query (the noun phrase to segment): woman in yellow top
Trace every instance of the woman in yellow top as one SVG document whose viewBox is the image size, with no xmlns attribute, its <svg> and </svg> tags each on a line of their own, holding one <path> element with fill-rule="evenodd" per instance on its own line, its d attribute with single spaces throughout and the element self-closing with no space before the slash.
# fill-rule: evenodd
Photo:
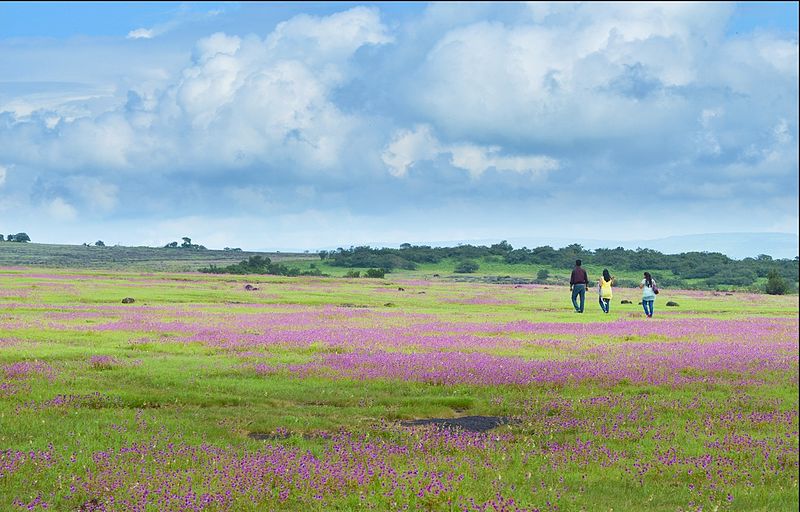
<svg viewBox="0 0 800 512">
<path fill-rule="evenodd" d="M 614 279 L 609 273 L 608 269 L 603 269 L 602 276 L 599 280 L 599 303 L 605 314 L 609 313 L 610 309 L 610 301 L 613 295 L 612 292 L 612 286 Z"/>
</svg>

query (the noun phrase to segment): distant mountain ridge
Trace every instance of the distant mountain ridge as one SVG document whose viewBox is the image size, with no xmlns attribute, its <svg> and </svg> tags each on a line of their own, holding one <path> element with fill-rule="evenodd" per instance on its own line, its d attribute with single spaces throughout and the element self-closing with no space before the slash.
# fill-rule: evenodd
<svg viewBox="0 0 800 512">
<path fill-rule="evenodd" d="M 799 238 L 797 234 L 787 233 L 773 233 L 714 233 L 673 236 L 654 239 L 623 240 L 552 237 L 522 237 L 504 238 L 515 248 L 525 247 L 530 248 L 547 245 L 557 249 L 575 243 L 579 244 L 588 249 L 623 247 L 627 249 L 645 248 L 655 250 L 665 254 L 675 254 L 689 252 L 718 252 L 738 260 L 763 254 L 768 255 L 775 259 L 792 259 L 798 256 Z M 407 241 L 413 245 L 429 245 L 435 247 L 452 247 L 461 244 L 483 245 L 488 246 L 499 242 L 504 239 L 468 239 L 464 240 L 432 241 Z M 372 247 L 399 247 L 399 243 L 378 243 L 350 244 L 346 245 L 368 245 Z"/>
</svg>

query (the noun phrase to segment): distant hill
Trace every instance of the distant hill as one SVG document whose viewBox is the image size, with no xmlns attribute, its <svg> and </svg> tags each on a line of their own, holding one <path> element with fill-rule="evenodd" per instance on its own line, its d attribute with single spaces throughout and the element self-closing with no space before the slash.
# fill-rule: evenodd
<svg viewBox="0 0 800 512">
<path fill-rule="evenodd" d="M 34 266 L 52 268 L 115 269 L 137 271 L 172 271 L 177 272 L 194 271 L 210 265 L 227 265 L 237 263 L 251 256 L 258 255 L 266 256 L 275 262 L 287 259 L 312 258 L 318 259 L 316 255 L 245 251 L 197 250 L 178 248 L 164 248 L 113 246 L 99 247 L 94 246 L 4 242 L 0 242 L 0 266 Z"/>
</svg>

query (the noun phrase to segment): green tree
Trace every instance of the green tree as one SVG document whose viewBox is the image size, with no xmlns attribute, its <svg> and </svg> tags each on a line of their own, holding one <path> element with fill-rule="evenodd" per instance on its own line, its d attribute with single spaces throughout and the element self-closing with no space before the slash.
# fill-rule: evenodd
<svg viewBox="0 0 800 512">
<path fill-rule="evenodd" d="M 776 270 L 771 270 L 768 275 L 767 283 L 765 289 L 766 293 L 772 295 L 784 295 L 787 291 L 787 285 L 783 279 Z"/>
<path fill-rule="evenodd" d="M 98 240 L 94 245 L 100 247 L 105 247 L 105 245 L 103 241 L 102 240 Z"/>
<path fill-rule="evenodd" d="M 537 280 L 540 281 L 546 281 L 549 277 L 549 271 L 546 269 L 540 269 L 537 273 Z"/>
<path fill-rule="evenodd" d="M 31 240 L 29 236 L 26 233 L 22 232 L 20 233 L 15 234 L 17 235 L 13 235 L 13 240 L 11 241 L 18 242 L 30 242 Z"/>
</svg>

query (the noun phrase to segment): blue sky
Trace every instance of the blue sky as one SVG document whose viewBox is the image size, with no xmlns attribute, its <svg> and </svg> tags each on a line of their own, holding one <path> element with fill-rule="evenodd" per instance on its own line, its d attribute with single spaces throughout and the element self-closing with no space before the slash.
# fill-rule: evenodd
<svg viewBox="0 0 800 512">
<path fill-rule="evenodd" d="M 386 2 L 186 3 L 4 2 L 0 4 L 0 233 L 27 231 L 35 241 L 57 243 L 107 242 L 128 245 L 158 245 L 187 236 L 210 247 L 236 246 L 251 249 L 313 249 L 355 244 L 527 238 L 638 240 L 701 233 L 798 232 L 798 3 L 416 3 Z"/>
</svg>

